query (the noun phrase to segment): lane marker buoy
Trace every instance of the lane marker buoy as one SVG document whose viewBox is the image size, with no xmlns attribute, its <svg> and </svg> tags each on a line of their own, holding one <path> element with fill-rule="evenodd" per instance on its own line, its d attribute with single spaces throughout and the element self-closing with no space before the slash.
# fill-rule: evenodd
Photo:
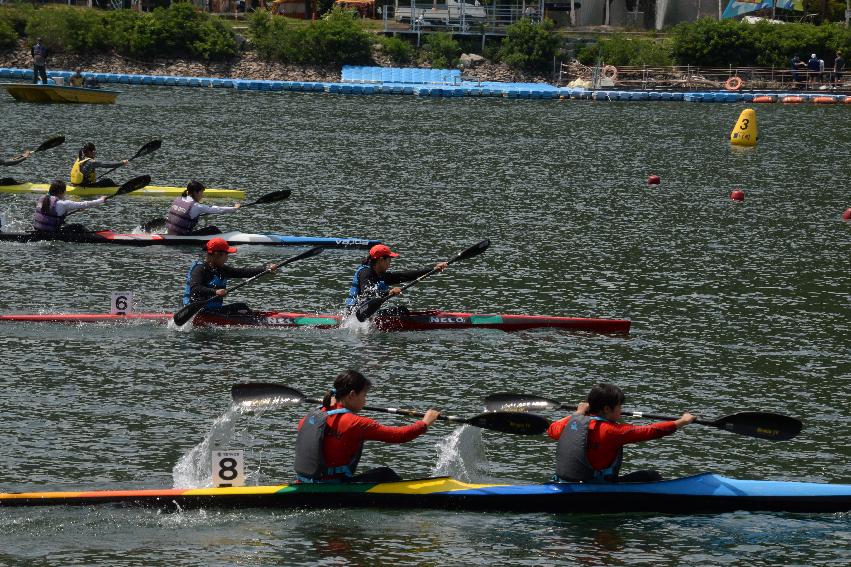
<svg viewBox="0 0 851 567">
<path fill-rule="evenodd" d="M 744 201 L 744 197 L 745 197 L 744 193 L 741 189 L 737 188 L 731 192 L 730 196 L 731 200 L 736 201 Z"/>
<path fill-rule="evenodd" d="M 657 175 L 653 174 L 647 177 L 647 184 L 648 186 L 655 185 L 659 185 L 661 181 L 660 177 Z"/>
<path fill-rule="evenodd" d="M 730 141 L 733 145 L 747 147 L 756 146 L 758 139 L 758 130 L 756 112 L 754 109 L 746 108 L 741 113 L 735 125 L 730 134 Z"/>
</svg>

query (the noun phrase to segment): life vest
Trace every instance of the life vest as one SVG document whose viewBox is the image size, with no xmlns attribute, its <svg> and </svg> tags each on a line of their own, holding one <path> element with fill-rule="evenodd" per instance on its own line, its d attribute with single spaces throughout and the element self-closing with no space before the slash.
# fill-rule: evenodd
<svg viewBox="0 0 851 567">
<path fill-rule="evenodd" d="M 332 409 L 326 412 L 319 407 L 305 416 L 298 433 L 295 445 L 295 460 L 294 467 L 298 480 L 305 483 L 322 482 L 323 477 L 338 477 L 342 475 L 347 479 L 353 477 L 362 454 L 363 442 L 348 464 L 338 467 L 327 467 L 324 458 L 324 441 L 327 429 L 327 417 L 332 415 L 352 412 L 345 408 Z M 335 480 L 325 480 L 325 482 L 334 482 Z"/>
<path fill-rule="evenodd" d="M 171 205 L 166 220 L 166 226 L 168 230 L 168 234 L 179 235 L 185 235 L 191 233 L 197 224 L 200 216 L 193 219 L 190 215 L 192 207 L 196 204 L 189 196 L 185 197 L 179 197 L 174 200 Z"/>
<path fill-rule="evenodd" d="M 193 271 L 196 267 L 204 264 L 204 262 L 196 260 L 191 266 L 186 278 L 185 287 L 183 297 L 183 304 L 187 305 L 192 302 L 191 295 L 191 290 L 190 283 Z M 227 279 L 217 273 L 204 285 L 212 288 L 219 289 L 225 289 L 227 286 Z M 223 306 L 223 298 L 216 296 L 215 299 L 210 299 L 207 303 L 204 309 L 209 310 L 221 309 Z"/>
<path fill-rule="evenodd" d="M 87 158 L 77 159 L 71 168 L 70 179 L 71 184 L 76 185 L 88 185 L 96 183 L 96 171 L 92 170 L 85 177 L 81 169 L 85 163 L 92 160 L 92 158 Z"/>
<path fill-rule="evenodd" d="M 600 470 L 594 469 L 588 460 L 587 456 L 589 425 L 591 421 L 607 421 L 599 416 L 581 416 L 571 415 L 559 439 L 556 456 L 556 470 L 557 480 L 572 482 L 580 481 L 593 483 L 614 482 L 617 478 L 622 463 L 623 447 L 620 448 L 615 459 L 606 469 Z"/>
<path fill-rule="evenodd" d="M 358 303 L 358 298 L 362 291 L 365 291 L 359 289 L 359 275 L 362 270 L 367 269 L 371 270 L 372 268 L 367 264 L 362 264 L 355 272 L 351 283 L 348 296 L 345 302 L 346 306 L 355 307 Z M 389 291 L 389 287 L 382 279 L 378 281 L 375 287 L 377 291 L 383 294 Z"/>
<path fill-rule="evenodd" d="M 54 232 L 59 230 L 64 223 L 65 217 L 56 213 L 56 204 L 58 200 L 55 196 L 45 195 L 38 199 L 32 224 L 35 230 L 47 232 Z M 49 199 L 50 203 L 49 208 L 47 212 L 42 212 L 42 206 L 45 199 Z"/>
</svg>

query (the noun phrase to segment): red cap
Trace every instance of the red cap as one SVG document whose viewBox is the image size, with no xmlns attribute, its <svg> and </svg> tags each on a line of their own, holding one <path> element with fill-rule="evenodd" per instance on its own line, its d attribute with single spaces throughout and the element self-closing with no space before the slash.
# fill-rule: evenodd
<svg viewBox="0 0 851 567">
<path fill-rule="evenodd" d="M 205 248 L 206 248 L 207 253 L 221 252 L 234 253 L 238 250 L 236 247 L 229 246 L 228 242 L 224 239 L 220 237 L 216 237 L 208 241 Z"/>
<path fill-rule="evenodd" d="M 394 258 L 399 256 L 399 254 L 392 252 L 388 246 L 381 244 L 379 244 L 372 247 L 369 252 L 369 257 L 373 259 L 379 259 L 387 257 Z"/>
</svg>

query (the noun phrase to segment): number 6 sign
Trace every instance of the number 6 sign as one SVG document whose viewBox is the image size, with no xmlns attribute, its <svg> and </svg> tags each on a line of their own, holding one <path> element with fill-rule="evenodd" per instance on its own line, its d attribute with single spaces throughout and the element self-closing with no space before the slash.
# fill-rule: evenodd
<svg viewBox="0 0 851 567">
<path fill-rule="evenodd" d="M 111 295 L 111 307 L 110 314 L 115 315 L 124 315 L 133 311 L 133 291 L 126 291 L 124 292 L 113 292 Z"/>
<path fill-rule="evenodd" d="M 212 485 L 219 487 L 244 486 L 244 459 L 242 450 L 214 450 L 212 453 Z"/>
</svg>

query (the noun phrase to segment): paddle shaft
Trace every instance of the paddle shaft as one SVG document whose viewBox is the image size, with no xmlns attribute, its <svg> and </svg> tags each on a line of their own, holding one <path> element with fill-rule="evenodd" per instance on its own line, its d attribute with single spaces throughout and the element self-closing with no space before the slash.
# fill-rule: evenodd
<svg viewBox="0 0 851 567">
<path fill-rule="evenodd" d="M 154 140 L 147 143 L 140 148 L 135 155 L 128 159 L 127 162 L 132 161 L 137 158 L 152 153 L 160 148 L 162 141 L 160 140 Z M 98 179 L 102 178 L 114 171 L 121 166 L 117 166 L 110 169 L 98 176 Z"/>
<path fill-rule="evenodd" d="M 131 179 L 126 182 L 119 187 L 114 194 L 105 196 L 104 202 L 114 197 L 130 193 L 145 187 L 150 183 L 151 179 L 150 175 L 142 175 Z M 68 216 L 89 209 L 79 209 L 69 212 L 64 216 Z"/>
<path fill-rule="evenodd" d="M 38 152 L 42 152 L 60 145 L 65 141 L 65 136 L 55 136 L 45 141 L 29 154 Z M 25 160 L 29 157 L 22 153 L 14 156 L 10 161 L 10 165 L 15 165 Z"/>
<path fill-rule="evenodd" d="M 249 207 L 277 202 L 287 198 L 291 195 L 291 190 L 280 190 L 265 195 L 253 202 L 241 205 L 239 210 Z M 161 217 L 156 219 L 152 219 L 141 225 L 141 226 L 144 231 L 148 231 L 160 228 L 166 224 L 166 219 Z M 205 213 L 198 216 L 201 217 L 209 216 L 209 213 Z"/>
</svg>

